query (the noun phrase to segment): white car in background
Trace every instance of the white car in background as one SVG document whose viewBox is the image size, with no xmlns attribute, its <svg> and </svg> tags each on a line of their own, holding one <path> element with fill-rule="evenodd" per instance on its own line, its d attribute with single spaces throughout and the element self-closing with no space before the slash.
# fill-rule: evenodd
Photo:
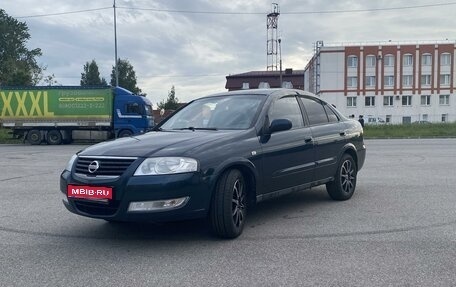
<svg viewBox="0 0 456 287">
<path fill-rule="evenodd" d="M 386 122 L 383 118 L 371 116 L 372 115 L 367 115 L 365 119 L 365 124 L 370 125 L 381 125 L 386 124 Z"/>
</svg>

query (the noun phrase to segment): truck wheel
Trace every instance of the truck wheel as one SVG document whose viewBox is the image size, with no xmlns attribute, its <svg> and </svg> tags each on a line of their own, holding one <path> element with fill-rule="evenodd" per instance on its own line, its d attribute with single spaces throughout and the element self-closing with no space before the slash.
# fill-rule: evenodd
<svg viewBox="0 0 456 287">
<path fill-rule="evenodd" d="M 350 199 L 355 191 L 357 176 L 357 168 L 355 163 L 352 157 L 348 154 L 344 154 L 341 159 L 335 176 L 335 180 L 326 184 L 326 188 L 329 195 L 333 200 L 337 200 L 341 201 Z"/>
<path fill-rule="evenodd" d="M 60 145 L 62 142 L 62 136 L 59 130 L 49 130 L 47 134 L 47 143 L 50 145 Z"/>
<path fill-rule="evenodd" d="M 40 130 L 39 130 L 33 129 L 35 130 L 30 130 L 27 134 L 26 138 L 28 142 L 32 145 L 37 145 L 41 144 L 42 140 L 42 135 Z"/>
<path fill-rule="evenodd" d="M 123 131 L 119 132 L 118 137 L 120 138 L 125 137 L 129 137 L 133 135 L 133 133 L 129 130 L 121 130 Z"/>
<path fill-rule="evenodd" d="M 215 234 L 223 238 L 236 238 L 242 233 L 245 223 L 247 208 L 246 204 L 247 194 L 246 186 L 244 178 L 242 174 L 239 170 L 233 169 L 224 173 L 217 184 L 211 208 L 210 217 L 212 228 Z"/>
</svg>

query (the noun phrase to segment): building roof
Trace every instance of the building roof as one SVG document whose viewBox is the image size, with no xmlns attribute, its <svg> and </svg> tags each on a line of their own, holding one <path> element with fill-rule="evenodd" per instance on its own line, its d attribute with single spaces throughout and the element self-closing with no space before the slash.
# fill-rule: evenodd
<svg viewBox="0 0 456 287">
<path fill-rule="evenodd" d="M 243 88 L 243 83 L 249 83 L 249 89 L 257 89 L 261 82 L 268 82 L 271 88 L 280 88 L 280 71 L 252 71 L 248 72 L 226 76 L 226 80 L 227 79 L 225 88 L 231 91 L 241 89 Z M 304 70 L 285 69 L 282 73 L 282 82 L 291 82 L 294 88 L 303 89 L 304 83 Z"/>
</svg>

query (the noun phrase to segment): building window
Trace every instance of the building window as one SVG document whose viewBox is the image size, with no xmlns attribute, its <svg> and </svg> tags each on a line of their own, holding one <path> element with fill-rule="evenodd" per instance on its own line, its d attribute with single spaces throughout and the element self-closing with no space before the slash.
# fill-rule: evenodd
<svg viewBox="0 0 456 287">
<path fill-rule="evenodd" d="M 421 95 L 421 105 L 424 106 L 430 106 L 431 102 L 431 96 L 429 95 Z"/>
<path fill-rule="evenodd" d="M 352 56 L 348 56 L 347 61 L 347 66 L 351 68 L 356 68 L 358 65 L 358 57 L 356 56 L 350 55 Z"/>
<path fill-rule="evenodd" d="M 392 121 L 392 115 L 386 115 L 385 121 L 387 122 L 385 123 L 391 123 Z"/>
<path fill-rule="evenodd" d="M 394 104 L 394 96 L 384 96 L 383 99 L 383 105 L 386 106 L 393 106 Z"/>
<path fill-rule="evenodd" d="M 374 76 L 366 76 L 366 86 L 369 87 L 374 87 L 376 83 L 376 77 Z"/>
<path fill-rule="evenodd" d="M 376 65 L 376 61 L 377 59 L 375 55 L 369 55 L 367 56 L 366 57 L 366 66 L 369 67 L 375 67 Z"/>
<path fill-rule="evenodd" d="M 432 65 L 432 55 L 430 54 L 423 54 L 421 57 L 421 65 L 424 66 L 428 66 Z"/>
<path fill-rule="evenodd" d="M 413 64 L 413 55 L 411 54 L 405 54 L 403 57 L 403 66 L 412 66 Z"/>
<path fill-rule="evenodd" d="M 242 85 L 242 89 L 249 89 L 249 83 L 248 82 L 244 82 Z"/>
<path fill-rule="evenodd" d="M 440 65 L 443 66 L 450 66 L 451 64 L 451 54 L 447 53 L 443 53 L 441 54 Z"/>
<path fill-rule="evenodd" d="M 356 99 L 358 98 L 354 97 L 347 97 L 347 107 L 356 107 Z"/>
<path fill-rule="evenodd" d="M 449 95 L 439 95 L 439 104 L 442 105 L 449 105 Z"/>
<path fill-rule="evenodd" d="M 448 114 L 442 114 L 441 119 L 442 122 L 447 122 L 448 120 Z"/>
<path fill-rule="evenodd" d="M 367 107 L 371 107 L 375 106 L 375 97 L 373 96 L 366 96 L 365 99 L 365 106 Z"/>
<path fill-rule="evenodd" d="M 411 117 L 409 116 L 405 116 L 403 117 L 402 118 L 402 123 L 405 124 L 411 124 Z"/>
<path fill-rule="evenodd" d="M 450 80 L 451 80 L 450 74 L 443 74 L 441 75 L 440 76 L 440 85 L 447 86 L 451 85 L 450 84 Z"/>
<path fill-rule="evenodd" d="M 423 114 L 422 116 L 422 120 L 426 122 L 428 121 L 428 114 Z"/>
<path fill-rule="evenodd" d="M 347 77 L 347 87 L 352 88 L 356 88 L 358 85 L 358 78 L 356 77 Z"/>
<path fill-rule="evenodd" d="M 402 96 L 402 106 L 411 106 L 412 104 L 412 96 L 410 95 L 406 96 Z"/>
<path fill-rule="evenodd" d="M 421 86 L 430 86 L 431 84 L 431 75 L 421 75 Z"/>
<path fill-rule="evenodd" d="M 385 83 L 384 81 L 384 86 L 387 87 L 395 86 L 394 85 L 394 76 L 385 76 L 384 79 Z"/>
<path fill-rule="evenodd" d="M 394 65 L 394 56 L 389 54 L 389 55 L 384 56 L 383 60 L 384 62 L 384 66 L 388 66 L 393 67 Z"/>
<path fill-rule="evenodd" d="M 402 79 L 402 83 L 404 87 L 412 87 L 413 83 L 413 75 L 403 75 Z"/>
</svg>

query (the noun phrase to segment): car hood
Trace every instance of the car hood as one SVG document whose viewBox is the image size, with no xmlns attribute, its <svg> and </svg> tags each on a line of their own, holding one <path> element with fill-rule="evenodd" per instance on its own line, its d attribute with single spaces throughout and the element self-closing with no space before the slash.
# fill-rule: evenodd
<svg viewBox="0 0 456 287">
<path fill-rule="evenodd" d="M 126 138 L 122 138 L 111 141 L 100 143 L 89 147 L 83 150 L 79 155 L 90 156 L 119 156 L 142 157 L 147 157 L 152 155 L 159 156 L 185 155 L 190 150 L 215 141 L 220 141 L 229 137 L 234 137 L 242 131 L 158 131 L 148 133 L 143 135 Z"/>
</svg>

